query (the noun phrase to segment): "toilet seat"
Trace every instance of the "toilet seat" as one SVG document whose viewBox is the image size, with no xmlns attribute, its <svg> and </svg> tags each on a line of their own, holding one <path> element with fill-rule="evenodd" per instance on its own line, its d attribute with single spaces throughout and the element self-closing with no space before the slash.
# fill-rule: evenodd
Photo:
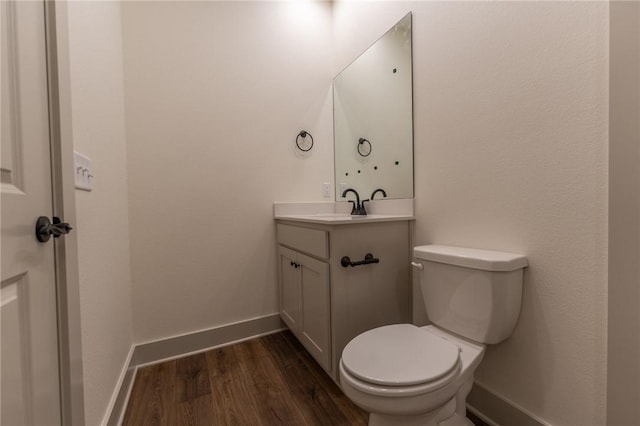
<svg viewBox="0 0 640 426">
<path fill-rule="evenodd" d="M 460 371 L 459 346 L 411 324 L 397 324 L 377 328 L 363 333 L 352 340 L 343 351 L 340 367 L 353 385 L 364 391 L 379 394 L 413 395 L 431 391 L 446 385 L 455 379 Z"/>
</svg>

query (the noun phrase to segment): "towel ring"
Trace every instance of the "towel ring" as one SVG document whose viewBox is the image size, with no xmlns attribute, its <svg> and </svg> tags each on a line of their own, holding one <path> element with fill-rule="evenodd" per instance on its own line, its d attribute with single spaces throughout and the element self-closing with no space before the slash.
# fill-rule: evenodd
<svg viewBox="0 0 640 426">
<path fill-rule="evenodd" d="M 307 152 L 311 150 L 313 146 L 314 141 L 312 135 L 308 132 L 303 130 L 302 129 L 296 137 L 296 144 L 297 148 L 304 152 Z M 311 142 L 310 146 L 306 149 L 302 148 L 300 144 L 300 138 L 306 139 L 307 136 L 309 136 Z"/>
<path fill-rule="evenodd" d="M 364 138 L 360 138 L 358 143 L 357 146 L 357 150 L 360 156 L 365 157 L 369 156 L 370 155 L 372 150 L 372 146 L 370 141 Z M 365 152 L 361 151 L 361 148 L 365 143 L 368 144 L 368 151 Z"/>
</svg>

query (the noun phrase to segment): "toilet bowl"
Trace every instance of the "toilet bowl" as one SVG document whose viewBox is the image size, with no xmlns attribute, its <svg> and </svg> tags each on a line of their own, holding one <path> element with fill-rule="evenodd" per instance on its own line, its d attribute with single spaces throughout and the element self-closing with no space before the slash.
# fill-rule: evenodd
<svg viewBox="0 0 640 426">
<path fill-rule="evenodd" d="M 369 426 L 463 426 L 472 425 L 466 417 L 466 398 L 473 385 L 473 375 L 485 354 L 485 345 L 498 343 L 511 335 L 519 317 L 522 290 L 523 270 L 529 264 L 525 256 L 515 254 L 447 246 L 429 245 L 414 248 L 414 261 L 428 316 L 432 324 L 421 328 L 411 324 L 393 324 L 367 331 L 357 336 L 346 345 L 339 363 L 340 386 L 345 394 L 357 405 L 370 413 Z"/>
<path fill-rule="evenodd" d="M 465 401 L 473 380 L 473 373 L 484 356 L 484 346 L 465 341 L 433 326 L 419 327 L 409 324 L 396 324 L 370 330 L 356 337 L 345 347 L 339 366 L 340 384 L 344 393 L 357 405 L 370 413 L 369 425 L 423 425 L 437 425 L 448 418 L 447 426 L 468 425 L 463 405 L 461 410 L 457 401 Z"/>
</svg>

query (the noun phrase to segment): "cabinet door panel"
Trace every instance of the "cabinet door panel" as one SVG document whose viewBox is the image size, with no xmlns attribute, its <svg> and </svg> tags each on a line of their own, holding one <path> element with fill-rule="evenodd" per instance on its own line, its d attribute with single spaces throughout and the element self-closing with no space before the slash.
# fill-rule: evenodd
<svg viewBox="0 0 640 426">
<path fill-rule="evenodd" d="M 301 284 L 302 288 L 302 320 L 303 344 L 316 359 L 320 365 L 328 371 L 331 367 L 330 334 L 330 297 L 329 274 L 329 265 L 301 254 L 299 257 L 302 268 Z"/>
<path fill-rule="evenodd" d="M 334 356 L 333 365 L 335 372 L 343 350 L 350 340 L 363 332 L 384 325 L 409 322 L 410 318 L 409 312 L 410 300 L 410 276 L 409 227 L 407 222 L 384 222 L 341 227 L 339 232 L 331 233 L 331 254 L 332 311 Z M 339 260 L 343 256 L 349 256 L 353 261 L 363 259 L 366 253 L 372 253 L 375 257 L 380 259 L 380 263 L 353 267 L 342 267 Z"/>
<path fill-rule="evenodd" d="M 289 327 L 294 332 L 299 330 L 301 326 L 301 314 L 300 310 L 301 306 L 301 291 L 299 282 L 300 280 L 301 269 L 291 264 L 297 264 L 296 259 L 296 253 L 284 247 L 279 247 L 280 271 L 280 277 L 281 281 L 280 286 L 280 314 L 282 319 Z"/>
</svg>

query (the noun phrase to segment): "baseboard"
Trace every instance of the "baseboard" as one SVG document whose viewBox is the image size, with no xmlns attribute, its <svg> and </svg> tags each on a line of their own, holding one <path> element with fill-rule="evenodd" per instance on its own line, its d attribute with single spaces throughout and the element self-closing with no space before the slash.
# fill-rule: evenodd
<svg viewBox="0 0 640 426">
<path fill-rule="evenodd" d="M 135 350 L 133 362 L 138 366 L 151 364 L 164 361 L 169 359 L 194 353 L 214 347 L 231 343 L 263 334 L 280 330 L 285 328 L 278 314 L 273 314 L 268 316 L 242 321 L 197 332 L 137 345 Z"/>
<path fill-rule="evenodd" d="M 141 344 L 135 346 L 130 354 L 128 364 L 123 374 L 106 423 L 107 426 L 116 426 L 121 424 L 137 369 L 141 367 L 189 355 L 280 331 L 286 328 L 278 313 L 266 316 L 242 321 L 197 332 Z"/>
<path fill-rule="evenodd" d="M 113 396 L 107 411 L 108 415 L 102 425 L 113 426 L 121 424 L 128 399 L 132 388 L 135 375 L 135 367 L 132 361 L 133 360 L 136 346 L 132 345 L 127 357 Z M 115 412 L 118 416 L 113 416 Z"/>
<path fill-rule="evenodd" d="M 497 395 L 476 382 L 467 398 L 467 409 L 491 426 L 507 426 L 511 425 L 526 426 L 550 426 L 550 425 L 508 400 Z"/>
</svg>

